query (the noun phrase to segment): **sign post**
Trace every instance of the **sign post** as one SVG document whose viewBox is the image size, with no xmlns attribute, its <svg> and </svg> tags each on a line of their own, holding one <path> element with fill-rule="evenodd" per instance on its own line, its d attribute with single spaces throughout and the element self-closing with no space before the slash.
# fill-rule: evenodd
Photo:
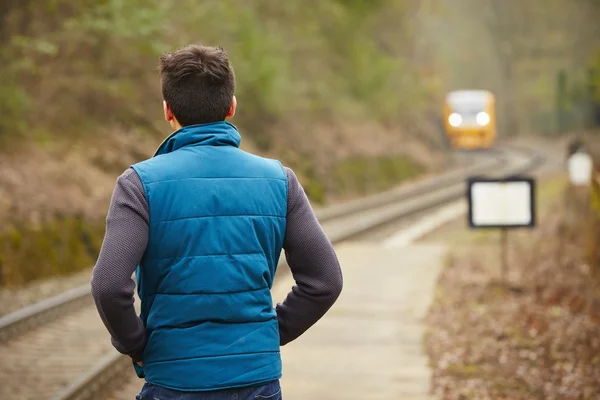
<svg viewBox="0 0 600 400">
<path fill-rule="evenodd" d="M 536 219 L 535 196 L 535 179 L 525 177 L 490 178 L 471 177 L 467 180 L 468 222 L 471 229 L 500 229 L 500 243 L 501 277 L 502 283 L 506 288 L 508 281 L 508 230 L 518 228 L 534 228 Z"/>
<path fill-rule="evenodd" d="M 584 147 L 581 146 L 568 156 L 566 163 L 566 171 L 568 174 L 569 181 L 564 193 L 564 210 L 561 223 L 563 227 L 563 243 L 568 238 L 579 241 L 582 238 L 577 234 L 589 219 L 587 214 L 589 210 L 590 194 L 593 170 L 593 161 L 591 156 L 586 152 Z"/>
<path fill-rule="evenodd" d="M 506 228 L 501 228 L 500 233 L 500 246 L 501 252 L 500 256 L 501 262 L 501 281 L 503 286 L 507 287 L 508 277 L 508 233 Z"/>
<path fill-rule="evenodd" d="M 569 192 L 571 203 L 566 205 L 567 210 L 571 219 L 568 225 L 570 229 L 576 229 L 580 230 L 588 224 L 592 224 L 590 234 L 594 234 L 594 226 L 596 219 L 593 210 L 592 197 L 594 189 L 592 185 L 593 180 L 594 164 L 592 157 L 585 150 L 585 145 L 580 145 L 569 157 L 567 161 L 568 172 L 571 186 Z M 588 287 L 587 299 L 586 304 L 589 312 L 591 309 L 596 288 L 596 281 L 595 256 L 592 256 L 589 264 L 591 278 Z M 596 253 L 592 250 L 592 254 Z"/>
</svg>

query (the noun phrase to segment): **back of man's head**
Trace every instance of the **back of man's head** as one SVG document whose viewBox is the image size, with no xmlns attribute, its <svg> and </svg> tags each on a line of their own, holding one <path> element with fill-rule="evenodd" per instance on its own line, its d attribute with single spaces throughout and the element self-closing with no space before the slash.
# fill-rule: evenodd
<svg viewBox="0 0 600 400">
<path fill-rule="evenodd" d="M 196 45 L 190 45 L 174 52 L 161 55 L 159 66 L 163 98 L 179 123 L 183 126 L 215 122 L 225 120 L 232 104 L 235 88 L 235 78 L 225 50 L 221 48 Z"/>
</svg>

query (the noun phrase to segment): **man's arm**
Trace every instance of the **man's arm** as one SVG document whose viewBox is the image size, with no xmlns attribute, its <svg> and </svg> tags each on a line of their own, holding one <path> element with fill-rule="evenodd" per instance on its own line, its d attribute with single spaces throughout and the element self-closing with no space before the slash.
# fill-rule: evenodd
<svg viewBox="0 0 600 400">
<path fill-rule="evenodd" d="M 118 179 L 112 198 L 106 222 L 106 232 L 98 260 L 94 268 L 91 283 L 92 293 L 100 316 L 111 336 L 113 345 L 119 352 L 129 355 L 137 362 L 141 361 L 146 339 L 144 327 L 134 308 L 134 293 L 135 285 L 132 276 L 144 253 L 148 242 L 149 221 L 149 211 L 142 184 L 136 172 L 132 169 L 128 169 Z"/>
<path fill-rule="evenodd" d="M 341 269 L 333 246 L 320 225 L 305 193 L 297 178 L 291 169 L 286 168 L 288 179 L 288 202 L 287 219 L 284 246 L 287 261 L 296 283 L 282 304 L 276 305 L 280 334 L 280 344 L 284 345 L 297 338 L 321 318 L 335 302 L 341 293 L 343 282 Z"/>
</svg>

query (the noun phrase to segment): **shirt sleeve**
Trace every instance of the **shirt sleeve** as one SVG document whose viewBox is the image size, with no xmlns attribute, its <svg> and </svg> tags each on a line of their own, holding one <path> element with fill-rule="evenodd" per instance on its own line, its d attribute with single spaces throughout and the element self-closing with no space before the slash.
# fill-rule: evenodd
<svg viewBox="0 0 600 400">
<path fill-rule="evenodd" d="M 292 288 L 284 301 L 276 306 L 280 335 L 280 344 L 284 345 L 297 338 L 320 319 L 330 308 L 340 295 L 343 285 L 342 271 L 333 246 L 323 230 L 300 183 L 292 170 L 286 167 L 288 182 L 288 199 L 286 231 L 284 241 L 284 249 L 287 261 L 296 284 Z"/>
<path fill-rule="evenodd" d="M 142 184 L 136 172 L 130 168 L 118 178 L 112 197 L 106 221 L 106 232 L 98 259 L 93 271 L 91 283 L 92 294 L 100 316 L 111 336 L 112 344 L 120 353 L 130 355 L 136 362 L 141 360 L 146 341 L 144 325 L 134 309 L 134 296 L 135 284 L 132 277 L 144 254 L 148 242 L 149 222 L 149 211 Z"/>
</svg>

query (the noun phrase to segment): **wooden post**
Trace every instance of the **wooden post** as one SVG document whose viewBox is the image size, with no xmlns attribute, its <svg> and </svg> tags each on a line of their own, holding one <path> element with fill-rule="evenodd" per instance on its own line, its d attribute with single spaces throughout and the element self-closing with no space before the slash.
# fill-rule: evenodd
<svg viewBox="0 0 600 400">
<path fill-rule="evenodd" d="M 506 228 L 501 228 L 500 233 L 501 267 L 501 282 L 504 288 L 508 288 L 508 232 Z"/>
<path fill-rule="evenodd" d="M 590 186 L 588 211 L 585 223 L 586 227 L 584 246 L 586 250 L 586 257 L 590 270 L 590 278 L 587 303 L 587 312 L 592 314 L 596 292 L 600 279 L 600 252 L 598 248 L 598 243 L 600 240 L 600 172 L 596 169 L 593 174 Z"/>
<path fill-rule="evenodd" d="M 566 101 L 567 79 L 566 70 L 560 70 L 558 74 L 557 80 L 556 113 L 556 134 L 562 133 L 566 128 L 565 124 L 566 108 Z"/>
</svg>

